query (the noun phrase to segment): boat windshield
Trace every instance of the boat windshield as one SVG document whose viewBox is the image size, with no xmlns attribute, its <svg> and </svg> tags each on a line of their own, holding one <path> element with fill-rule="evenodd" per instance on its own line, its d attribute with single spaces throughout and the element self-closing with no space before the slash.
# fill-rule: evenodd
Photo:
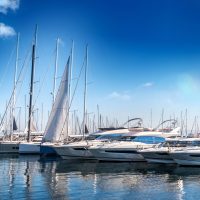
<svg viewBox="0 0 200 200">
<path fill-rule="evenodd" d="M 165 138 L 161 137 L 149 136 L 139 136 L 132 140 L 132 141 L 136 142 L 140 142 L 148 144 L 156 144 L 161 143 L 165 141 Z"/>
</svg>

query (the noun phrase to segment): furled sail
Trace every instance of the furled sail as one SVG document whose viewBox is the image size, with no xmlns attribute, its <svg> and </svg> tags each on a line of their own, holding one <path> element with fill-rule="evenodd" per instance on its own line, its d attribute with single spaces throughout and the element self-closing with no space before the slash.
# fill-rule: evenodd
<svg viewBox="0 0 200 200">
<path fill-rule="evenodd" d="M 13 131 L 19 130 L 18 129 L 16 122 L 15 117 L 13 117 Z"/>
<path fill-rule="evenodd" d="M 45 142 L 54 142 L 58 141 L 62 139 L 61 137 L 64 137 L 63 133 L 65 132 L 64 128 L 66 123 L 67 112 L 67 108 L 68 90 L 68 85 L 69 73 L 70 57 L 69 57 L 64 71 L 60 85 L 57 93 L 56 98 L 49 117 L 45 131 L 44 136 L 42 141 Z"/>
</svg>

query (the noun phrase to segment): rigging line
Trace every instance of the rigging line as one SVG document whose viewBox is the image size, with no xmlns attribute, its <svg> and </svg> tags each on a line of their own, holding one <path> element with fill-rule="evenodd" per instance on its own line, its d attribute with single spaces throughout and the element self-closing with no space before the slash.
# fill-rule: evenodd
<svg viewBox="0 0 200 200">
<path fill-rule="evenodd" d="M 58 139 L 62 139 L 61 138 L 62 133 L 63 135 L 64 127 L 67 121 L 67 117 L 69 113 L 70 107 L 71 109 L 72 102 L 74 98 L 78 85 L 82 72 L 85 65 L 86 59 L 86 58 L 85 56 L 83 64 L 79 73 L 79 75 L 74 89 L 71 100 L 69 106 L 67 110 L 67 115 L 64 122 L 61 132 L 60 138 Z"/>
<path fill-rule="evenodd" d="M 27 66 L 27 67 L 24 72 L 23 71 L 23 69 L 22 69 L 21 69 L 18 80 L 16 81 L 16 85 L 13 90 L 13 96 L 14 94 L 14 89 L 15 91 L 17 87 L 17 83 L 20 83 L 21 81 L 21 84 L 18 90 L 18 92 L 16 98 L 16 103 L 17 101 L 21 91 L 22 86 L 24 82 L 25 76 L 28 70 L 28 67 L 31 60 L 31 58 L 29 58 L 28 62 L 27 60 L 30 55 L 30 51 L 31 53 L 30 49 L 28 52 L 27 50 L 27 54 L 24 61 L 23 66 L 22 68 L 25 66 Z M 23 72 L 23 74 L 21 73 Z"/>
<path fill-rule="evenodd" d="M 9 107 L 11 103 L 12 98 L 13 98 L 14 93 L 14 89 L 12 93 L 12 94 L 9 100 L 9 104 L 8 102 L 5 113 L 6 116 Z M 19 78 L 16 83 L 16 87 L 19 82 L 20 77 L 24 67 L 25 66 L 27 65 L 25 65 L 26 61 L 25 60 L 24 65 L 21 69 L 20 73 Z M 25 73 L 23 75 L 23 79 L 28 69 L 28 67 L 27 67 Z M 22 83 L 19 89 L 19 92 L 21 91 L 22 85 Z M 16 96 L 16 101 L 17 101 L 19 94 L 18 92 L 17 98 Z M 29 61 L 30 63 L 30 60 Z M 28 66 L 28 63 L 27 64 Z M 2 122 L 3 124 L 3 121 Z"/>
<path fill-rule="evenodd" d="M 39 96 L 43 87 L 46 80 L 47 75 L 49 70 L 51 66 L 51 64 L 46 65 L 48 66 L 46 69 L 46 70 L 42 77 L 45 77 L 41 80 L 43 80 L 39 88 L 39 90 L 34 102 L 32 107 L 31 112 L 33 111 L 35 107 Z M 54 49 L 51 55 L 52 55 L 56 52 L 55 51 Z M 28 117 L 27 122 L 30 118 L 30 115 L 29 118 Z M 50 61 L 49 62 L 50 64 Z"/>
<path fill-rule="evenodd" d="M 68 112 L 70 109 L 72 104 L 76 91 L 76 90 L 78 86 L 78 85 L 81 75 L 83 69 L 85 64 L 85 59 L 84 62 L 79 74 L 78 79 L 73 92 L 71 100 L 69 105 Z"/>
<path fill-rule="evenodd" d="M 25 70 L 23 75 L 22 78 L 23 81 L 19 81 L 21 82 L 21 84 L 18 91 L 16 98 L 16 103 L 20 94 L 21 89 L 24 82 L 24 78 L 27 73 L 28 69 L 28 67 L 25 69 L 27 70 Z M 30 62 L 31 60 L 31 58 L 30 58 L 27 64 L 27 67 L 28 66 Z"/>
<path fill-rule="evenodd" d="M 5 116 L 6 116 L 8 109 L 11 103 L 12 97 L 13 99 L 14 91 L 15 90 L 13 90 L 10 98 L 8 103 L 6 107 L 6 109 L 0 123 L 0 130 L 2 128 Z M 17 79 L 16 84 L 15 88 L 17 86 L 21 77 L 21 75 L 23 71 L 23 70 L 26 65 L 25 65 L 29 55 L 30 51 L 31 50 L 27 51 L 27 55 L 26 56 L 23 64 L 20 70 L 20 72 Z"/>
<path fill-rule="evenodd" d="M 0 81 L 0 87 L 1 87 L 4 80 L 8 71 L 8 66 L 9 66 L 14 53 L 15 48 L 13 48 L 8 61 L 5 68 L 3 75 Z"/>
<path fill-rule="evenodd" d="M 46 69 L 46 70 L 42 77 L 44 77 L 42 82 L 39 88 L 40 88 L 34 102 L 32 107 L 31 111 L 33 111 L 37 102 L 39 96 L 43 87 L 44 83 L 46 80 L 47 75 L 49 70 L 51 66 L 50 64 L 46 65 L 48 66 Z M 56 50 L 54 49 L 51 55 L 53 55 L 54 54 Z M 30 120 L 30 115 L 28 119 L 27 120 L 27 121 Z M 51 62 L 50 60 L 49 63 Z"/>
<path fill-rule="evenodd" d="M 51 66 L 53 65 L 50 64 L 46 66 L 49 66 L 47 67 L 45 72 L 42 77 L 43 77 L 42 81 L 43 80 L 39 88 L 38 94 L 37 95 L 33 104 L 32 109 L 33 110 L 37 102 L 39 96 L 43 87 L 47 77 L 47 75 Z M 52 56 L 54 54 L 55 50 L 52 52 Z"/>
</svg>

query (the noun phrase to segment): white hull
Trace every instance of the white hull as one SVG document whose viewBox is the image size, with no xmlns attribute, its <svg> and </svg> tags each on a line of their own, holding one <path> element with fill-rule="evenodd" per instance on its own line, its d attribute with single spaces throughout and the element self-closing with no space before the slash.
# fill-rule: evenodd
<svg viewBox="0 0 200 200">
<path fill-rule="evenodd" d="M 81 157 L 77 156 L 63 156 L 65 155 L 61 156 L 62 159 L 69 160 L 93 160 L 96 158 L 92 157 L 83 157 L 79 156 Z"/>
<path fill-rule="evenodd" d="M 29 142 L 31 143 L 26 142 L 28 143 L 21 143 L 19 146 L 19 153 L 22 154 L 40 154 L 40 145 L 42 144 L 38 143 Z"/>
<path fill-rule="evenodd" d="M 168 164 L 175 163 L 175 162 L 172 157 L 171 157 L 169 153 L 168 148 L 158 149 L 160 148 L 156 149 L 151 149 L 153 148 L 145 150 L 140 151 L 140 152 L 143 156 L 147 162 L 154 163 L 163 163 Z"/>
<path fill-rule="evenodd" d="M 125 149 L 104 149 L 96 148 L 94 149 L 90 149 L 91 152 L 96 159 L 102 161 L 135 161 L 145 161 L 144 157 L 135 150 Z"/>
<path fill-rule="evenodd" d="M 108 161 L 127 161 L 131 162 L 136 161 L 145 161 L 144 157 L 137 151 L 140 149 L 148 148 L 152 147 L 152 144 L 147 144 L 139 142 L 135 142 L 119 141 L 120 142 L 106 143 L 101 145 L 97 145 L 93 147 L 89 148 L 90 151 L 97 160 Z"/>
<path fill-rule="evenodd" d="M 75 147 L 77 146 L 73 146 L 61 145 L 63 146 L 58 146 L 54 147 L 55 150 L 57 154 L 61 156 L 64 159 L 92 159 L 93 157 L 93 156 L 90 151 L 89 152 L 86 146 L 84 146 L 80 147 L 82 146 Z"/>
</svg>

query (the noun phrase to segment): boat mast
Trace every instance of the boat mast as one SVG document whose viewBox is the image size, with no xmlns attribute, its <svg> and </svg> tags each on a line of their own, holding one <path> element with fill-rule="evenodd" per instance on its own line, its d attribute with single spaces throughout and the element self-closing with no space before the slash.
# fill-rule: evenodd
<svg viewBox="0 0 200 200">
<path fill-rule="evenodd" d="M 16 88 L 17 78 L 18 62 L 18 57 L 19 43 L 19 39 L 20 35 L 18 32 L 17 37 L 16 53 L 15 67 L 14 76 L 14 84 L 13 93 L 13 97 L 11 109 L 11 113 L 10 126 L 10 139 L 12 142 L 13 126 L 13 122 L 15 114 L 15 110 L 16 98 Z"/>
<path fill-rule="evenodd" d="M 152 128 L 152 117 L 153 117 L 152 113 L 152 109 L 151 107 L 150 114 L 150 128 Z"/>
<path fill-rule="evenodd" d="M 86 115 L 86 101 L 87 87 L 87 74 L 88 60 L 88 45 L 86 46 L 86 50 L 85 63 L 86 61 L 85 66 L 85 76 L 84 91 L 84 99 L 83 114 L 83 140 L 85 137 L 85 129 Z"/>
<path fill-rule="evenodd" d="M 42 102 L 41 109 L 41 133 L 43 130 L 43 104 Z"/>
<path fill-rule="evenodd" d="M 71 105 L 72 101 L 71 103 L 71 87 L 72 75 L 73 59 L 74 45 L 74 41 L 72 40 L 71 56 L 70 57 L 71 61 L 70 59 L 69 75 L 68 90 L 68 96 L 67 115 L 66 132 L 67 132 L 66 134 L 66 138 L 68 141 L 69 129 L 69 112 Z"/>
<path fill-rule="evenodd" d="M 29 105 L 29 109 L 28 124 L 28 136 L 27 141 L 30 142 L 31 140 L 30 133 L 31 135 L 31 130 L 32 114 L 32 106 L 33 90 L 33 86 L 34 82 L 33 84 L 34 79 L 35 63 L 35 50 L 36 46 L 37 34 L 37 26 L 36 24 L 35 37 L 34 42 L 32 48 L 32 61 L 31 76 L 31 80 L 30 91 L 29 96 L 30 94 Z"/>
<path fill-rule="evenodd" d="M 56 94 L 55 93 L 56 89 L 56 85 L 57 73 L 58 57 L 58 52 L 59 48 L 58 50 L 59 46 L 59 38 L 57 38 L 56 43 L 56 50 L 55 63 L 54 76 L 53 91 L 52 96 L 53 94 L 52 104 L 52 108 L 55 101 L 55 98 Z"/>
<path fill-rule="evenodd" d="M 164 116 L 164 109 L 162 109 L 162 133 L 163 135 L 163 130 L 164 126 L 163 128 Z"/>
<path fill-rule="evenodd" d="M 186 137 L 188 136 L 187 129 L 187 116 L 188 112 L 187 114 L 187 109 L 186 107 L 185 115 L 186 123 L 185 127 Z"/>
<path fill-rule="evenodd" d="M 97 127 L 98 125 L 97 129 L 100 128 L 100 120 L 99 117 L 100 119 L 99 114 L 99 105 L 97 103 Z"/>
</svg>

